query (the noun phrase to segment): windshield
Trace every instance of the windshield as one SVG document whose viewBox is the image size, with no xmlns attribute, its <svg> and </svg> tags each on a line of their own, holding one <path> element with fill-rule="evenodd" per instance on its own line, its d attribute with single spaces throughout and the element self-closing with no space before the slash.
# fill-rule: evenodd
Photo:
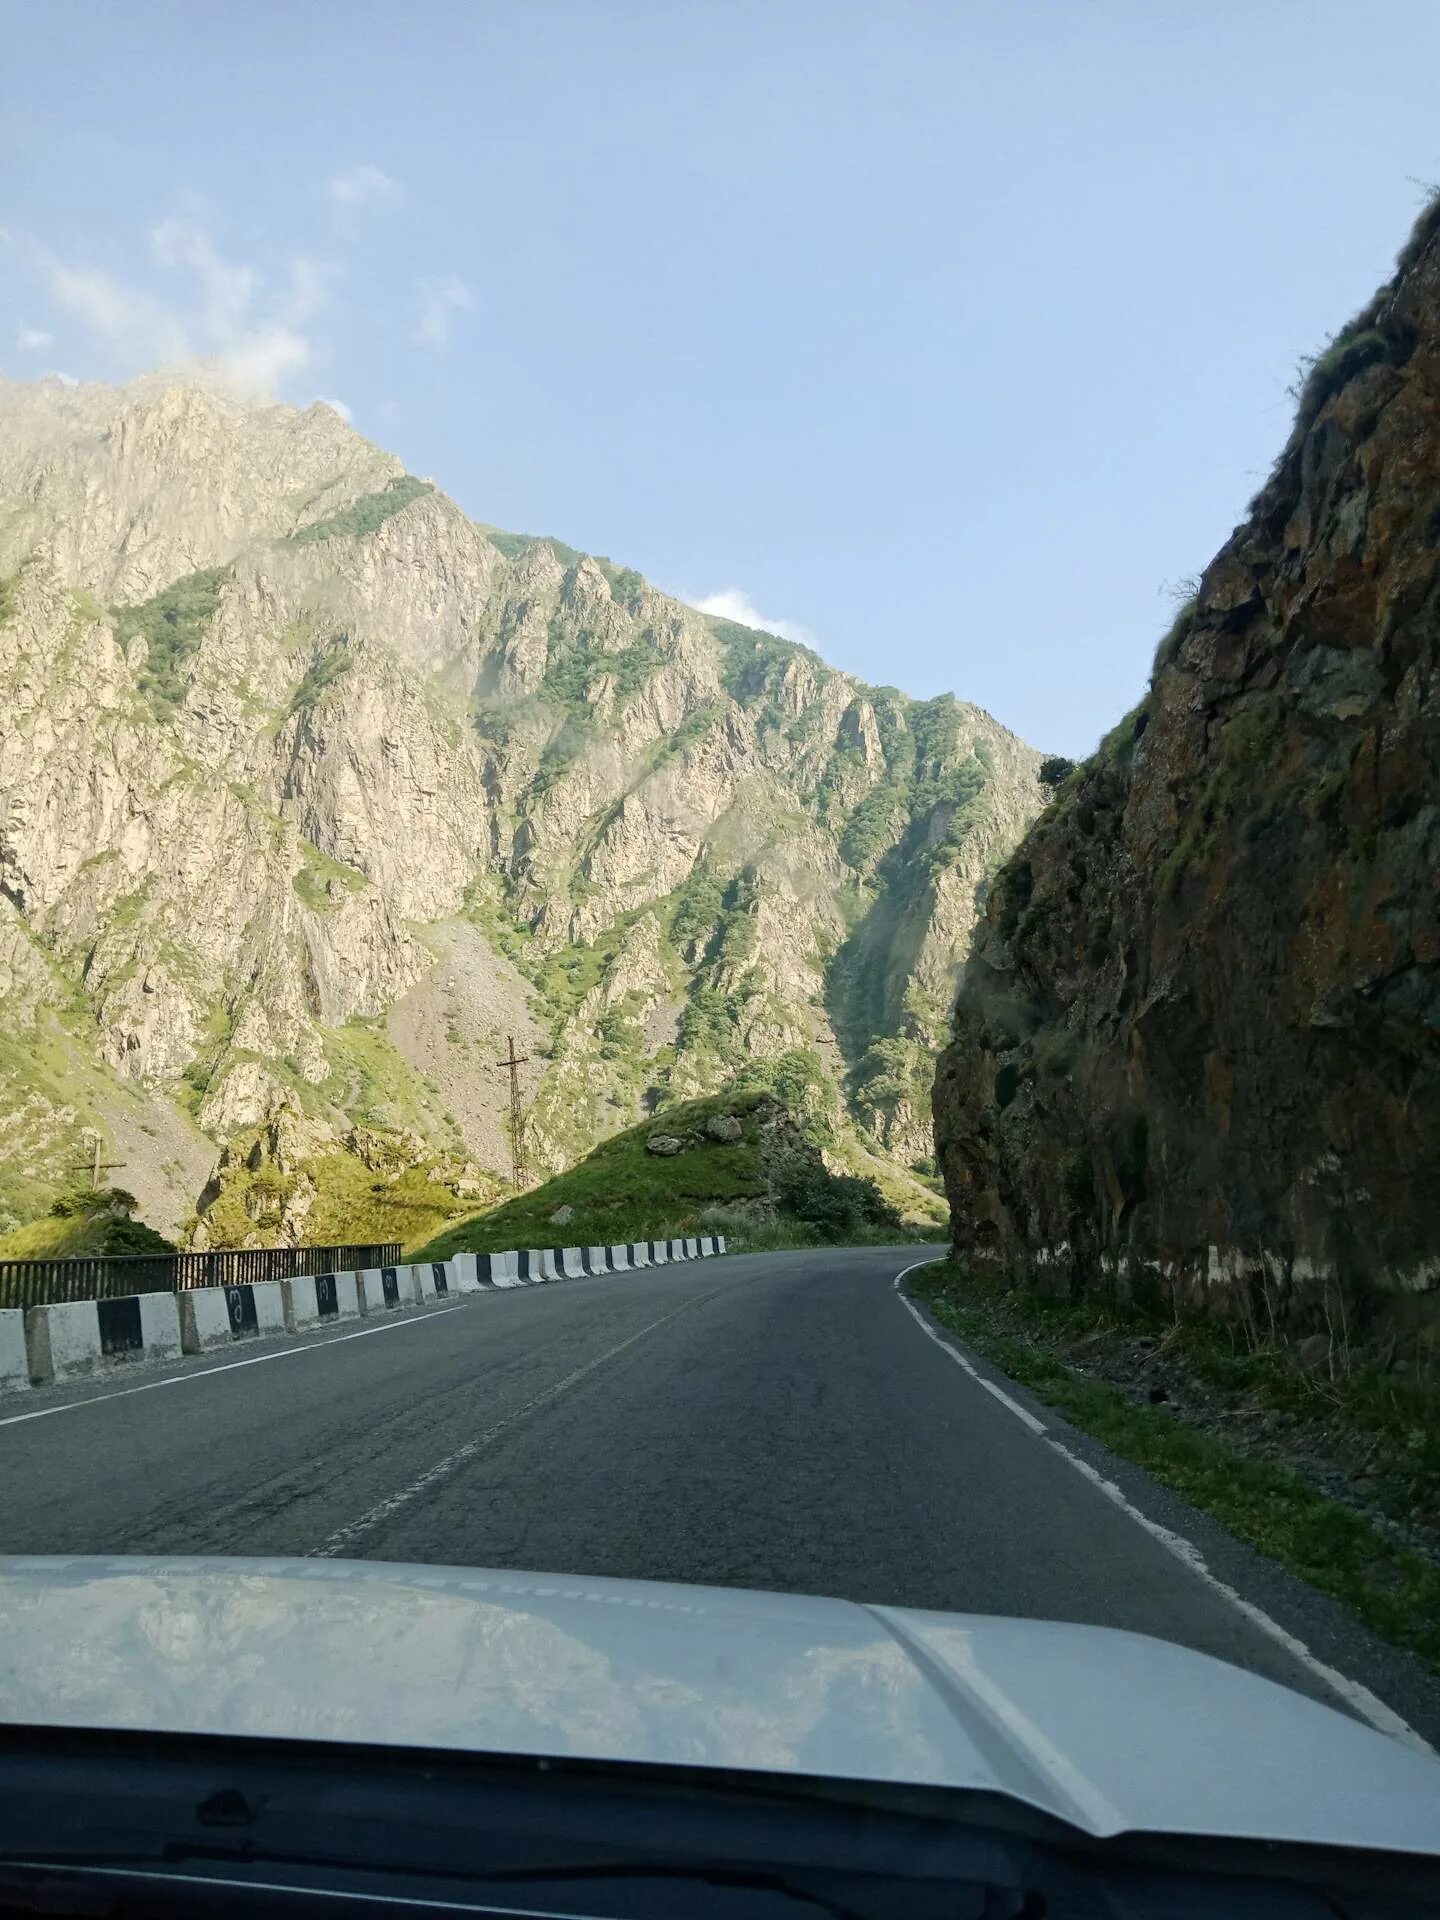
<svg viewBox="0 0 1440 1920">
<path fill-rule="evenodd" d="M 1431 9 L 1143 9 L 572 4 L 188 10 L 136 1 L 64 15 L 11 6 L 0 346 L 0 1726 L 165 1741 L 259 1741 L 703 1772 L 1003 1804 L 1089 1845 L 1131 1836 L 1440 1856 L 1440 1420 L 1437 1416 L 1440 296 Z"/>
</svg>

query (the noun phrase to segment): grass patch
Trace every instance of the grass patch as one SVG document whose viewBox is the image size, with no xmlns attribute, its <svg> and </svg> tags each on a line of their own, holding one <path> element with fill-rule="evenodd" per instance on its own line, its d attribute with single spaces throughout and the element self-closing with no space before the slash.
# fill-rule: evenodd
<svg viewBox="0 0 1440 1920">
<path fill-rule="evenodd" d="M 531 1246 L 616 1244 L 639 1239 L 678 1237 L 700 1231 L 699 1218 L 707 1207 L 758 1198 L 768 1191 L 759 1138 L 761 1114 L 768 1104 L 763 1094 L 740 1096 L 719 1095 L 678 1105 L 663 1115 L 612 1137 L 568 1171 L 490 1211 L 471 1218 L 425 1247 L 420 1257 L 442 1259 L 459 1250 L 499 1251 Z M 731 1113 L 741 1121 L 742 1137 L 731 1144 L 708 1140 L 667 1157 L 650 1154 L 645 1143 L 652 1134 L 674 1134 L 699 1127 L 718 1113 Z M 552 1223 L 550 1215 L 568 1204 L 575 1216 L 561 1227 Z"/>
<path fill-rule="evenodd" d="M 342 642 L 321 655 L 311 664 L 291 695 L 285 714 L 287 719 L 298 712 L 308 710 L 316 705 L 325 691 L 350 671 L 353 661 L 348 642 Z"/>
<path fill-rule="evenodd" d="M 356 869 L 334 860 L 302 836 L 297 839 L 302 864 L 292 876 L 292 888 L 299 899 L 314 913 L 333 912 L 343 896 L 331 892 L 337 883 L 346 892 L 359 892 L 369 884 Z"/>
<path fill-rule="evenodd" d="M 138 689 L 159 716 L 164 717 L 182 702 L 185 690 L 185 670 L 218 606 L 221 587 L 229 568 L 201 570 L 179 580 L 146 602 L 111 609 L 116 639 L 123 645 L 138 634 L 146 640 L 147 657 L 138 677 Z"/>
<path fill-rule="evenodd" d="M 360 538 L 374 532 L 390 518 L 402 511 L 417 499 L 434 491 L 432 484 L 407 475 L 392 480 L 383 490 L 362 495 L 335 514 L 302 527 L 288 537 L 288 545 L 302 545 L 335 537 Z"/>
<path fill-rule="evenodd" d="M 985 1288 L 947 1261 L 918 1272 L 911 1285 L 939 1322 L 957 1332 L 982 1355 L 1066 1416 L 1071 1422 L 1220 1520 L 1233 1534 L 1353 1610 L 1370 1628 L 1440 1671 L 1440 1567 L 1421 1554 L 1392 1542 L 1365 1517 L 1315 1491 L 1292 1468 L 1251 1458 L 1218 1437 L 1183 1422 L 1162 1408 L 1132 1402 L 1119 1388 L 1084 1376 L 1038 1344 L 994 1329 L 980 1308 Z M 1006 1305 L 1043 1315 L 1044 1307 L 1007 1292 Z"/>
<path fill-rule="evenodd" d="M 563 567 L 577 566 L 585 556 L 572 547 L 554 537 L 513 533 L 482 523 L 475 523 L 486 539 L 508 559 L 517 560 L 533 549 L 542 546 L 550 548 Z"/>
<path fill-rule="evenodd" d="M 720 1231 L 749 1247 L 894 1242 L 904 1238 L 904 1230 L 871 1182 L 830 1175 L 814 1150 L 806 1146 L 786 1108 L 769 1090 L 731 1090 L 675 1105 L 638 1126 L 611 1137 L 566 1172 L 492 1210 L 459 1222 L 421 1250 L 421 1258 L 443 1259 L 460 1250 L 501 1251 L 533 1246 L 612 1244 Z M 740 1123 L 740 1138 L 721 1142 L 705 1135 L 705 1124 L 716 1115 L 731 1116 Z M 682 1150 L 668 1156 L 649 1153 L 647 1143 L 652 1134 L 681 1137 Z M 751 1202 L 776 1198 L 778 1218 L 756 1218 Z M 561 1225 L 550 1216 L 567 1205 L 573 1216 Z"/>
</svg>

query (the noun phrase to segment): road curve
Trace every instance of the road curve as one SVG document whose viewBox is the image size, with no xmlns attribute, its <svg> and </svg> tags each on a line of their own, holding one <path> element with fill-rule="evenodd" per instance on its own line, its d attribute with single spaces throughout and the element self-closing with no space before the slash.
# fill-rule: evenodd
<svg viewBox="0 0 1440 1920">
<path fill-rule="evenodd" d="M 307 1338 L 255 1343 L 167 1367 L 116 1369 L 86 1386 L 9 1395 L 0 1401 L 0 1547 L 11 1553 L 314 1554 L 674 1580 L 833 1594 L 868 1602 L 1072 1620 L 1135 1629 L 1191 1645 L 1355 1710 L 1266 1620 L 1440 1744 L 1440 1687 L 1412 1661 L 1378 1643 L 1347 1616 L 1011 1387 L 997 1398 L 991 1369 L 966 1370 L 923 1328 L 892 1284 L 914 1248 L 755 1254 L 493 1294 Z M 1183 1537 L 1264 1621 L 1218 1590 L 1035 1431 L 1034 1417 L 1156 1524 Z"/>
</svg>

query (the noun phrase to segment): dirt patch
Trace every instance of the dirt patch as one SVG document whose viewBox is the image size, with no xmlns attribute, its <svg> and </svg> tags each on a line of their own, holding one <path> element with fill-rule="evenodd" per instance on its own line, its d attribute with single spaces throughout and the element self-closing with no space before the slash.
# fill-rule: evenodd
<svg viewBox="0 0 1440 1920">
<path fill-rule="evenodd" d="M 182 1222 L 194 1213 L 197 1200 L 215 1164 L 218 1148 L 189 1117 L 159 1094 L 138 1087 L 132 1096 L 98 1094 L 95 1104 L 108 1134 L 104 1159 L 121 1163 L 109 1175 L 113 1183 L 136 1196 L 138 1217 L 167 1238 L 174 1239 Z"/>
</svg>

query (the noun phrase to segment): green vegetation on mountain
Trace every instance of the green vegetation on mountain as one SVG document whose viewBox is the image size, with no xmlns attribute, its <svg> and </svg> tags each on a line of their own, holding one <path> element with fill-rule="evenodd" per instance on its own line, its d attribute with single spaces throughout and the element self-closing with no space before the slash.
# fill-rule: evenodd
<svg viewBox="0 0 1440 1920">
<path fill-rule="evenodd" d="M 333 538 L 362 538 L 374 532 L 390 518 L 402 511 L 417 499 L 434 491 L 433 484 L 407 475 L 392 480 L 384 489 L 362 495 L 334 514 L 300 527 L 288 537 L 290 545 L 302 545 Z"/>
<path fill-rule="evenodd" d="M 207 1246 L 217 1249 L 283 1243 L 287 1224 L 295 1218 L 302 1195 L 304 1244 L 375 1244 L 398 1240 L 407 1251 L 428 1240 L 472 1205 L 439 1179 L 430 1165 L 405 1167 L 392 1174 L 379 1174 L 350 1152 L 336 1151 L 308 1157 L 291 1170 L 267 1161 L 254 1170 L 242 1169 L 226 1180 L 204 1213 Z"/>
<path fill-rule="evenodd" d="M 726 1234 L 734 1251 L 762 1246 L 894 1241 L 907 1235 L 900 1216 L 871 1181 L 829 1171 L 800 1117 L 770 1091 L 729 1091 L 676 1105 L 657 1118 L 607 1139 L 575 1167 L 501 1205 L 453 1226 L 421 1250 L 420 1258 L 445 1258 L 459 1250 L 498 1251 L 534 1246 L 611 1244 L 718 1232 Z"/>
<path fill-rule="evenodd" d="M 161 718 L 167 716 L 181 703 L 185 692 L 185 667 L 199 647 L 203 632 L 218 606 L 220 588 L 229 570 L 221 566 L 189 574 L 144 603 L 112 609 L 116 640 L 123 645 L 138 635 L 146 641 L 146 658 L 137 678 L 137 689 Z"/>
</svg>

